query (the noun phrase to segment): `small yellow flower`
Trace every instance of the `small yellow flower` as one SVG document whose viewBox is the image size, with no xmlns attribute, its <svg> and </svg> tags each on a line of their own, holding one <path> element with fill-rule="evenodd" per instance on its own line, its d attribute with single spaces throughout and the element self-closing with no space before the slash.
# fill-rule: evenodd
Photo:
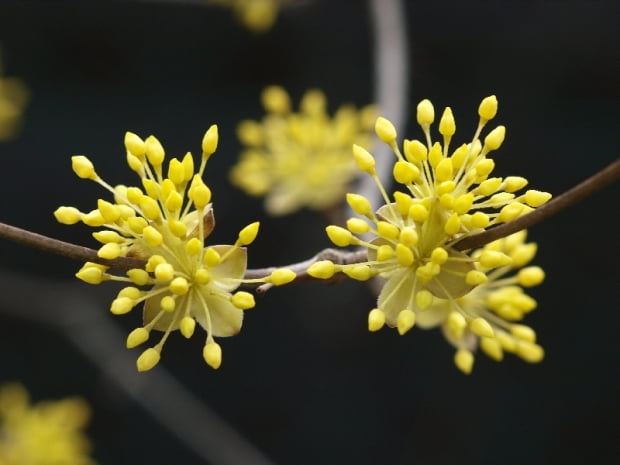
<svg viewBox="0 0 620 465">
<path fill-rule="evenodd" d="M 487 319 L 487 312 L 473 311 L 470 296 L 478 295 L 496 285 L 495 279 L 512 267 L 519 267 L 532 258 L 536 246 L 522 244 L 513 251 L 497 242 L 473 253 L 456 251 L 453 246 L 460 240 L 496 224 L 511 221 L 545 203 L 552 195 L 531 189 L 520 195 L 514 194 L 528 183 L 523 177 L 489 177 L 495 164 L 488 154 L 501 146 L 505 133 L 504 126 L 495 127 L 481 142 L 479 138 L 484 127 L 497 111 L 497 99 L 492 95 L 483 100 L 479 108 L 479 124 L 472 141 L 450 152 L 450 142 L 457 129 L 450 108 L 444 111 L 439 124 L 442 143 L 433 141 L 429 130 L 436 116 L 431 101 L 423 100 L 418 106 L 417 119 L 425 134 L 425 141 L 405 140 L 402 154 L 397 144 L 397 134 L 391 122 L 384 118 L 378 118 L 374 127 L 378 137 L 392 148 L 396 156 L 392 175 L 401 188 L 390 197 L 375 171 L 375 162 L 372 154 L 362 147 L 354 144 L 353 153 L 358 168 L 374 178 L 385 202 L 374 214 L 367 198 L 357 194 L 347 194 L 347 203 L 361 218 L 350 218 L 345 227 L 328 226 L 326 230 L 331 241 L 338 246 L 361 246 L 368 249 L 368 262 L 340 265 L 324 261 L 309 267 L 308 274 L 326 280 L 339 271 L 354 279 L 365 280 L 377 276 L 386 280 L 379 294 L 377 307 L 369 316 L 369 330 L 376 331 L 385 323 L 404 334 L 415 325 L 433 326 L 426 321 L 438 312 L 430 311 L 442 302 L 453 310 L 454 317 L 446 320 L 452 336 L 474 334 L 486 341 L 495 338 L 495 327 L 505 328 L 498 321 L 507 317 L 505 308 Z M 469 372 L 473 365 L 473 357 L 462 352 L 472 345 L 458 342 L 460 350 L 454 360 L 462 371 Z M 519 274 L 519 285 L 538 284 L 544 275 L 540 269 L 527 269 Z M 533 352 L 524 358 L 534 361 L 536 348 L 528 347 Z M 516 298 L 520 303 L 530 299 L 522 293 Z M 362 234 L 372 234 L 373 238 L 367 239 Z M 518 235 L 510 243 L 518 242 Z M 490 342 L 480 343 L 489 346 Z"/>
<path fill-rule="evenodd" d="M 305 207 L 317 210 L 325 210 L 339 203 L 349 184 L 357 172 L 350 154 L 350 148 L 353 143 L 368 145 L 371 139 L 370 132 L 375 111 L 375 106 L 367 106 L 358 112 L 352 106 L 343 106 L 331 118 L 327 113 L 325 96 L 320 90 L 310 90 L 302 97 L 299 114 L 292 111 L 289 95 L 281 87 L 271 86 L 263 90 L 262 99 L 267 114 L 262 121 L 243 121 L 238 128 L 239 140 L 246 146 L 237 165 L 231 170 L 231 181 L 252 196 L 265 196 L 265 208 L 271 215 L 284 215 Z"/>
<path fill-rule="evenodd" d="M 0 71 L 0 141 L 8 140 L 14 137 L 20 125 L 23 112 L 29 98 L 28 92 L 25 86 L 19 79 L 13 78 L 4 78 Z"/>
<path fill-rule="evenodd" d="M 31 406 L 27 391 L 20 384 L 11 384 L 0 387 L 0 465 L 56 465 L 60 464 L 81 465 L 94 465 L 95 463 L 89 456 L 91 449 L 90 441 L 82 431 L 90 419 L 90 410 L 85 401 L 79 398 L 68 398 L 57 401 L 45 401 Z"/>
<path fill-rule="evenodd" d="M 164 331 L 160 342 L 142 352 L 137 361 L 138 371 L 150 370 L 159 362 L 162 347 L 172 331 L 179 330 L 187 339 L 193 335 L 196 320 L 206 331 L 205 360 L 213 369 L 221 365 L 221 350 L 212 338 L 236 335 L 240 331 L 244 310 L 254 307 L 254 300 L 250 293 L 234 291 L 243 283 L 270 282 L 277 286 L 287 281 L 274 274 L 264 279 L 244 280 L 247 263 L 246 246 L 253 242 L 258 232 L 259 223 L 255 222 L 242 229 L 233 245 L 203 245 L 215 226 L 210 190 L 202 179 L 207 161 L 216 149 L 218 140 L 217 126 L 213 125 L 205 134 L 202 143 L 202 155 L 199 167 L 196 171 L 193 156 L 188 152 L 182 159 L 172 158 L 164 169 L 165 151 L 153 135 L 144 140 L 129 131 L 125 137 L 128 166 L 140 176 L 141 186 L 110 186 L 98 176 L 92 163 L 84 156 L 73 156 L 72 167 L 79 177 L 95 181 L 114 195 L 114 202 L 98 199 L 96 210 L 84 213 L 73 207 L 59 207 L 54 213 L 60 223 L 71 224 L 81 221 L 89 226 L 106 228 L 92 234 L 102 244 L 97 254 L 102 258 L 135 257 L 146 261 L 144 268 L 130 269 L 124 277 L 108 273 L 108 266 L 87 262 L 75 276 L 91 285 L 111 280 L 129 283 L 113 301 L 110 308 L 113 314 L 122 315 L 144 302 L 143 325 L 131 332 L 127 340 L 127 347 L 132 348 L 147 342 L 152 330 Z M 288 282 L 296 276 L 288 274 Z"/>
<path fill-rule="evenodd" d="M 210 0 L 210 2 L 230 7 L 232 8 L 239 21 L 250 30 L 256 33 L 263 33 L 269 30 L 275 22 L 281 5 L 288 3 L 288 0 Z"/>
</svg>

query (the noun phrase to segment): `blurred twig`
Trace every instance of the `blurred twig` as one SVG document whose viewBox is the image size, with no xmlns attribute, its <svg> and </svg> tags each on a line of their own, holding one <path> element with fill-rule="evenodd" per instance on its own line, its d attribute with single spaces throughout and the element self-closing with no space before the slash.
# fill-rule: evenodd
<svg viewBox="0 0 620 465">
<path fill-rule="evenodd" d="M 171 375 L 163 366 L 147 373 L 137 373 L 135 363 L 135 355 L 125 349 L 125 334 L 108 318 L 106 309 L 101 306 L 92 292 L 87 293 L 83 286 L 33 278 L 0 271 L 0 292 L 3 296 L 0 311 L 15 317 L 26 318 L 58 327 L 92 363 L 117 384 L 137 403 L 143 407 L 160 425 L 208 463 L 216 465 L 237 465 L 241 464 L 272 465 L 273 463 Z"/>
</svg>

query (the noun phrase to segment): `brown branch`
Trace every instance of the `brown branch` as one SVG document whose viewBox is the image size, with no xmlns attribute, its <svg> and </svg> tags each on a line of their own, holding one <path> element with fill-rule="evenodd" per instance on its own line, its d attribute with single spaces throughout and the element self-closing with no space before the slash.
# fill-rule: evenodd
<svg viewBox="0 0 620 465">
<path fill-rule="evenodd" d="M 553 199 L 546 204 L 521 217 L 509 222 L 487 230 L 478 234 L 467 237 L 454 245 L 455 250 L 465 250 L 479 247 L 495 240 L 529 227 L 561 211 L 617 180 L 620 176 L 620 158 L 589 178 Z"/>
<path fill-rule="evenodd" d="M 533 225 L 576 203 L 620 178 L 620 158 L 594 175 L 534 211 L 515 220 L 466 238 L 455 244 L 454 249 L 461 250 L 475 248 Z M 96 250 L 55 239 L 0 222 L 0 237 L 27 246 L 80 261 L 89 261 L 120 269 L 143 268 L 146 261 L 134 258 L 124 257 L 108 260 L 99 257 Z M 365 250 L 351 251 L 342 251 L 335 249 L 325 249 L 309 259 L 283 267 L 293 270 L 298 275 L 293 282 L 298 283 L 316 280 L 307 274 L 308 267 L 319 260 L 330 260 L 338 264 L 351 264 L 367 260 Z M 245 279 L 257 279 L 269 276 L 277 268 L 269 267 L 258 269 L 248 269 L 245 275 Z M 328 280 L 320 280 L 328 284 L 341 281 L 345 277 L 341 273 Z M 260 285 L 257 289 L 258 292 L 265 292 L 273 286 L 268 283 Z"/>
<path fill-rule="evenodd" d="M 33 248 L 79 261 L 88 261 L 116 268 L 126 269 L 137 268 L 142 268 L 145 263 L 143 260 L 126 257 L 121 257 L 111 260 L 107 260 L 98 256 L 96 250 L 52 238 L 7 224 L 0 223 L 0 237 Z"/>
</svg>

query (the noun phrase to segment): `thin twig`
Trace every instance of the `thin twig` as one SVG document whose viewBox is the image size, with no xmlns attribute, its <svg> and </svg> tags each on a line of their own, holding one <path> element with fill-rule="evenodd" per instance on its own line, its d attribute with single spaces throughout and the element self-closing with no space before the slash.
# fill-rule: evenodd
<svg viewBox="0 0 620 465">
<path fill-rule="evenodd" d="M 273 465 L 272 461 L 254 446 L 199 398 L 185 387 L 163 366 L 146 373 L 138 373 L 135 364 L 136 354 L 124 349 L 126 336 L 106 314 L 106 310 L 98 303 L 97 296 L 77 283 L 73 284 L 30 277 L 22 277 L 18 274 L 0 270 L 0 289 L 3 299 L 0 311 L 9 315 L 45 323 L 60 329 L 66 336 L 104 375 L 112 380 L 166 430 L 207 463 L 222 465 L 252 464 Z M 54 312 L 46 311 L 53 302 Z"/>
<path fill-rule="evenodd" d="M 521 217 L 509 222 L 468 237 L 454 245 L 455 250 L 466 250 L 482 246 L 497 239 L 504 237 L 533 225 L 559 212 L 617 180 L 620 176 L 620 158 L 584 181 L 555 198 L 544 205 Z"/>
<path fill-rule="evenodd" d="M 398 133 L 402 132 L 406 121 L 406 107 L 408 100 L 408 70 L 409 56 L 404 8 L 402 0 L 369 0 L 370 16 L 374 33 L 374 64 L 375 100 L 381 114 L 392 122 Z M 394 156 L 388 145 L 379 142 L 375 137 L 375 148 L 373 152 L 376 163 L 375 168 L 378 177 L 385 187 L 392 183 L 392 168 L 394 160 Z M 359 181 L 356 192 L 367 198 L 372 205 L 378 206 L 383 203 L 374 181 L 371 177 L 365 176 Z"/>
</svg>

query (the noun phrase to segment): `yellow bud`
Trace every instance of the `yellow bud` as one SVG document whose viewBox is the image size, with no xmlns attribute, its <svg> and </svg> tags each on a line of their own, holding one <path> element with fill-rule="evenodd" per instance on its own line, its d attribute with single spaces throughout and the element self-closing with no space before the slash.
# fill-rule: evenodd
<svg viewBox="0 0 620 465">
<path fill-rule="evenodd" d="M 265 109 L 268 112 L 279 114 L 284 114 L 290 112 L 290 99 L 286 91 L 282 87 L 276 86 L 269 86 L 264 89 L 261 95 L 262 102 Z"/>
<path fill-rule="evenodd" d="M 432 251 L 431 256 L 431 261 L 436 264 L 441 265 L 445 263 L 447 261 L 448 257 L 448 253 L 445 249 L 441 247 L 437 247 Z"/>
<path fill-rule="evenodd" d="M 477 270 L 469 270 L 466 275 L 465 280 L 468 285 L 475 286 L 482 284 L 488 281 L 488 278 L 486 274 Z"/>
<path fill-rule="evenodd" d="M 368 319 L 368 327 L 369 331 L 374 332 L 378 331 L 383 327 L 385 323 L 386 317 L 384 312 L 377 307 L 369 312 Z"/>
<path fill-rule="evenodd" d="M 527 287 L 537 286 L 537 285 L 541 284 L 545 277 L 545 274 L 541 267 L 535 266 L 525 268 L 521 269 L 517 275 L 517 279 L 520 285 Z"/>
<path fill-rule="evenodd" d="M 347 221 L 347 229 L 355 234 L 362 234 L 366 233 L 371 229 L 367 222 L 362 219 L 358 218 L 349 218 Z"/>
<path fill-rule="evenodd" d="M 376 259 L 379 261 L 383 261 L 388 260 L 394 256 L 394 250 L 391 246 L 387 244 L 383 244 L 378 248 L 377 253 Z"/>
<path fill-rule="evenodd" d="M 484 181 L 475 189 L 475 193 L 479 194 L 483 196 L 488 196 L 494 193 L 499 189 L 502 184 L 502 179 L 497 177 L 493 177 L 495 178 L 490 178 Z"/>
<path fill-rule="evenodd" d="M 404 267 L 407 267 L 413 264 L 414 260 L 414 256 L 412 250 L 408 247 L 401 243 L 396 244 L 396 256 L 399 264 Z"/>
<path fill-rule="evenodd" d="M 457 148 L 453 153 L 451 158 L 453 164 L 453 168 L 458 169 L 462 167 L 465 163 L 468 156 L 469 149 L 467 144 L 463 144 Z"/>
<path fill-rule="evenodd" d="M 493 170 L 495 166 L 495 162 L 491 159 L 482 159 L 475 165 L 475 169 L 476 173 L 479 177 L 484 178 L 490 174 Z"/>
<path fill-rule="evenodd" d="M 412 329 L 415 323 L 415 314 L 411 309 L 406 309 L 399 312 L 397 319 L 397 330 L 401 336 L 408 332 L 411 328 Z"/>
<path fill-rule="evenodd" d="M 185 171 L 182 162 L 175 158 L 169 161 L 168 174 L 168 178 L 172 180 L 175 185 L 181 185 L 185 180 Z"/>
<path fill-rule="evenodd" d="M 160 246 L 163 242 L 163 237 L 161 233 L 157 229 L 152 226 L 148 226 L 143 229 L 142 233 L 147 244 L 151 247 L 155 247 Z"/>
<path fill-rule="evenodd" d="M 426 289 L 422 289 L 416 293 L 415 297 L 417 306 L 422 310 L 424 310 L 429 307 L 433 303 L 434 297 L 431 292 Z"/>
<path fill-rule="evenodd" d="M 529 243 L 527 244 L 522 244 L 515 248 L 510 255 L 513 261 L 511 265 L 515 268 L 518 268 L 524 266 L 532 260 L 536 254 L 537 250 L 537 243 Z"/>
<path fill-rule="evenodd" d="M 480 256 L 479 259 L 481 265 L 486 268 L 494 268 L 509 265 L 512 263 L 512 258 L 498 251 L 488 250 L 484 250 Z"/>
<path fill-rule="evenodd" d="M 453 203 L 453 207 L 456 213 L 460 215 L 467 213 L 473 206 L 474 196 L 471 192 L 466 194 L 463 194 L 457 197 Z"/>
<path fill-rule="evenodd" d="M 62 224 L 71 225 L 75 224 L 81 220 L 82 213 L 75 207 L 70 207 L 62 206 L 54 211 L 54 215 L 57 221 Z"/>
<path fill-rule="evenodd" d="M 481 119 L 485 122 L 494 118 L 497 112 L 498 107 L 498 103 L 497 99 L 495 95 L 492 95 L 487 97 L 482 100 L 479 106 L 478 113 Z"/>
<path fill-rule="evenodd" d="M 416 231 L 413 227 L 407 226 L 400 231 L 399 240 L 401 243 L 408 247 L 412 247 L 418 243 L 418 235 Z"/>
<path fill-rule="evenodd" d="M 194 281 L 199 284 L 206 284 L 212 279 L 208 270 L 203 268 L 199 268 L 201 269 L 196 270 L 194 274 Z"/>
<path fill-rule="evenodd" d="M 488 215 L 482 212 L 479 211 L 474 213 L 471 217 L 471 226 L 475 228 L 485 228 L 489 225 L 490 221 L 490 219 Z"/>
<path fill-rule="evenodd" d="M 85 224 L 92 227 L 97 227 L 101 226 L 105 224 L 105 220 L 102 215 L 100 211 L 97 209 L 89 212 L 89 213 L 81 215 L 81 221 Z"/>
<path fill-rule="evenodd" d="M 423 99 L 417 106 L 417 121 L 420 126 L 429 125 L 433 123 L 434 119 L 434 108 L 432 104 L 428 99 Z"/>
<path fill-rule="evenodd" d="M 428 161 L 433 168 L 436 168 L 440 162 L 443 158 L 443 151 L 440 143 L 436 142 L 431 148 L 428 155 Z"/>
<path fill-rule="evenodd" d="M 183 203 L 183 197 L 176 191 L 171 191 L 168 195 L 165 201 L 164 205 L 166 209 L 170 212 L 176 212 L 180 210 Z"/>
<path fill-rule="evenodd" d="M 353 148 L 353 153 L 355 161 L 359 169 L 372 175 L 375 174 L 375 162 L 374 158 L 367 150 L 360 146 L 354 143 Z"/>
<path fill-rule="evenodd" d="M 255 222 L 248 225 L 241 230 L 239 234 L 239 245 L 248 245 L 252 243 L 255 239 L 258 233 L 260 222 Z"/>
<path fill-rule="evenodd" d="M 455 354 L 454 358 L 454 362 L 458 369 L 465 374 L 469 375 L 472 370 L 474 361 L 474 357 L 472 353 L 465 349 L 458 349 Z"/>
<path fill-rule="evenodd" d="M 178 238 L 185 239 L 187 232 L 187 226 L 183 221 L 172 219 L 174 218 L 168 218 L 168 226 L 172 234 Z"/>
<path fill-rule="evenodd" d="M 457 234 L 460 230 L 461 224 L 459 217 L 456 213 L 453 213 L 450 217 L 446 222 L 444 229 L 445 233 L 449 235 L 453 235 Z"/>
<path fill-rule="evenodd" d="M 184 170 L 184 177 L 185 181 L 187 181 L 191 180 L 194 174 L 194 163 L 192 155 L 190 152 L 187 152 L 182 161 L 182 163 Z"/>
<path fill-rule="evenodd" d="M 77 155 L 71 157 L 72 164 L 72 168 L 77 176 L 83 179 L 89 179 L 93 180 L 97 178 L 97 176 L 92 163 L 86 156 Z"/>
<path fill-rule="evenodd" d="M 527 362 L 532 363 L 537 363 L 541 361 L 544 357 L 544 349 L 539 345 L 534 343 L 530 343 L 525 341 L 518 341 L 516 347 L 516 351 L 517 355 Z"/>
<path fill-rule="evenodd" d="M 189 339 L 193 335 L 195 328 L 196 324 L 194 318 L 187 316 L 183 317 L 179 325 L 180 332 L 184 337 Z"/>
<path fill-rule="evenodd" d="M 335 245 L 342 247 L 346 246 L 351 245 L 354 240 L 354 238 L 351 232 L 343 228 L 338 226 L 331 225 L 326 227 L 326 231 L 329 238 Z"/>
<path fill-rule="evenodd" d="M 92 236 L 98 241 L 104 244 L 111 242 L 115 242 L 119 243 L 124 241 L 125 239 L 116 232 L 109 230 L 105 230 L 103 231 L 99 231 L 92 233 Z"/>
<path fill-rule="evenodd" d="M 162 164 L 165 157 L 165 153 L 163 148 L 161 144 L 157 138 L 151 135 L 145 140 L 146 152 L 146 156 L 148 160 L 154 167 L 158 167 Z"/>
<path fill-rule="evenodd" d="M 378 117 L 375 123 L 375 131 L 378 137 L 384 142 L 388 144 L 391 144 L 395 142 L 397 135 L 396 130 L 394 126 L 390 121 L 383 117 Z"/>
<path fill-rule="evenodd" d="M 342 270 L 344 274 L 345 274 L 351 278 L 360 281 L 366 281 L 372 277 L 371 269 L 368 265 L 358 264 L 353 265 L 348 265 L 343 266 Z"/>
<path fill-rule="evenodd" d="M 504 206 L 500 211 L 498 218 L 498 222 L 508 222 L 513 220 L 517 218 L 522 215 L 523 209 L 523 204 L 517 202 L 513 202 Z"/>
<path fill-rule="evenodd" d="M 119 292 L 117 296 L 119 298 L 124 297 L 128 298 L 132 300 L 136 300 L 140 298 L 142 296 L 142 292 L 137 288 L 132 286 L 128 286 L 119 291 Z"/>
<path fill-rule="evenodd" d="M 148 348 L 138 357 L 137 362 L 137 368 L 139 372 L 142 372 L 150 370 L 158 364 L 160 360 L 160 352 L 153 348 Z"/>
<path fill-rule="evenodd" d="M 145 266 L 145 270 L 149 272 L 153 272 L 158 265 L 162 263 L 167 263 L 164 257 L 160 255 L 155 254 L 148 258 L 146 265 Z"/>
<path fill-rule="evenodd" d="M 481 317 L 479 317 L 470 321 L 469 325 L 469 329 L 475 334 L 481 337 L 494 337 L 495 334 L 492 327 L 487 320 Z"/>
<path fill-rule="evenodd" d="M 141 176 L 142 176 L 143 172 L 143 164 L 141 160 L 137 157 L 129 153 L 128 153 L 126 157 L 126 160 L 128 165 L 131 170 L 137 173 Z"/>
<path fill-rule="evenodd" d="M 161 212 L 157 201 L 150 197 L 145 195 L 143 195 L 139 201 L 139 205 L 145 218 L 149 219 L 154 221 L 160 218 Z"/>
<path fill-rule="evenodd" d="M 171 296 L 165 296 L 161 299 L 160 303 L 160 307 L 163 311 L 168 312 L 172 312 L 174 311 L 176 306 L 176 302 L 174 298 Z"/>
<path fill-rule="evenodd" d="M 216 342 L 212 341 L 206 344 L 203 349 L 203 356 L 207 364 L 214 369 L 218 369 L 222 362 L 222 354 L 221 347 Z"/>
<path fill-rule="evenodd" d="M 441 182 L 446 181 L 451 179 L 453 175 L 453 171 L 452 160 L 449 158 L 443 158 L 437 165 L 435 169 L 436 177 L 437 181 Z"/>
<path fill-rule="evenodd" d="M 439 133 L 446 137 L 450 137 L 454 134 L 456 130 L 455 121 L 450 107 L 446 107 L 442 116 L 440 120 L 439 127 Z"/>
<path fill-rule="evenodd" d="M 219 138 L 218 131 L 218 126 L 214 124 L 209 127 L 204 136 L 202 142 L 202 154 L 203 158 L 208 157 L 214 153 L 217 148 Z"/>
<path fill-rule="evenodd" d="M 505 192 L 511 193 L 519 190 L 526 186 L 528 182 L 526 178 L 515 176 L 507 176 L 504 180 L 502 187 Z"/>
<path fill-rule="evenodd" d="M 126 348 L 130 349 L 134 348 L 146 342 L 149 338 L 149 331 L 144 328 L 135 328 L 128 336 L 126 342 Z"/>
<path fill-rule="evenodd" d="M 551 193 L 543 192 L 535 190 L 528 190 L 525 194 L 524 198 L 527 205 L 534 207 L 538 207 L 544 204 L 551 198 Z"/>
<path fill-rule="evenodd" d="M 481 350 L 491 358 L 497 361 L 501 361 L 503 358 L 503 352 L 501 344 L 497 338 L 490 338 L 482 337 L 480 340 L 480 346 Z"/>
<path fill-rule="evenodd" d="M 400 231 L 398 227 L 386 221 L 378 221 L 377 224 L 377 229 L 378 235 L 384 238 L 389 239 L 395 239 L 399 237 Z"/>
<path fill-rule="evenodd" d="M 295 279 L 297 275 L 293 271 L 289 269 L 281 268 L 282 269 L 277 269 L 273 271 L 269 277 L 269 281 L 276 286 L 283 285 L 289 283 Z"/>
<path fill-rule="evenodd" d="M 402 216 L 406 216 L 408 213 L 413 201 L 412 197 L 409 195 L 399 191 L 395 191 L 393 195 L 396 203 L 397 208 L 399 212 Z"/>
<path fill-rule="evenodd" d="M 193 178 L 191 187 L 188 192 L 188 196 L 194 203 L 197 209 L 202 209 L 210 202 L 211 198 L 211 192 L 209 188 L 204 183 L 197 173 Z"/>
<path fill-rule="evenodd" d="M 192 238 L 186 242 L 185 247 L 186 252 L 191 256 L 195 256 L 199 254 L 202 250 L 202 242 L 197 238 Z"/>
<path fill-rule="evenodd" d="M 403 148 L 405 156 L 409 162 L 414 163 L 420 163 L 426 160 L 428 155 L 428 151 L 426 146 L 417 140 L 405 140 Z"/>
<path fill-rule="evenodd" d="M 102 246 L 97 252 L 98 256 L 105 259 L 111 260 L 121 256 L 122 252 L 121 246 L 117 243 L 107 243 Z"/>
<path fill-rule="evenodd" d="M 510 328 L 511 335 L 520 340 L 531 343 L 536 343 L 536 335 L 535 331 L 531 328 L 525 325 L 517 324 L 513 324 Z"/>
<path fill-rule="evenodd" d="M 393 173 L 394 179 L 398 182 L 402 184 L 409 184 L 411 183 L 420 176 L 420 170 L 413 164 L 409 162 L 400 160 L 396 162 L 393 167 Z"/>
<path fill-rule="evenodd" d="M 232 295 L 231 299 L 231 303 L 236 307 L 243 310 L 254 308 L 255 304 L 254 296 L 251 293 L 240 291 Z"/>
<path fill-rule="evenodd" d="M 173 294 L 180 295 L 185 295 L 189 290 L 189 284 L 185 278 L 182 277 L 178 277 L 173 279 L 170 283 L 168 287 Z"/>
<path fill-rule="evenodd" d="M 334 263 L 328 260 L 324 260 L 322 261 L 318 261 L 313 264 L 307 269 L 307 273 L 311 276 L 315 278 L 322 279 L 329 279 L 335 274 L 336 270 Z"/>
<path fill-rule="evenodd" d="M 447 325 L 447 329 L 450 335 L 456 340 L 462 339 L 463 332 L 467 325 L 467 323 L 463 315 L 456 311 L 451 311 L 448 316 Z"/>
<path fill-rule="evenodd" d="M 125 314 L 132 310 L 135 305 L 135 300 L 128 297 L 118 297 L 112 301 L 110 309 L 111 313 L 118 315 Z"/>
<path fill-rule="evenodd" d="M 77 272 L 75 276 L 79 279 L 87 283 L 95 285 L 99 284 L 103 281 L 109 279 L 104 273 L 104 269 L 103 271 L 100 267 L 87 266 L 86 265 Z"/>
<path fill-rule="evenodd" d="M 127 271 L 127 275 L 132 282 L 137 285 L 143 286 L 149 283 L 150 279 L 149 274 L 145 270 L 136 268 Z"/>
<path fill-rule="evenodd" d="M 210 267 L 214 267 L 218 265 L 221 261 L 221 257 L 219 253 L 213 248 L 207 248 L 204 255 L 204 259 L 203 259 L 205 264 Z"/>
<path fill-rule="evenodd" d="M 347 193 L 346 198 L 347 202 L 352 209 L 357 213 L 364 216 L 368 216 L 371 215 L 372 208 L 369 201 L 364 196 L 357 194 L 351 193 Z"/>
<path fill-rule="evenodd" d="M 420 204 L 414 204 L 409 208 L 408 216 L 413 220 L 419 223 L 423 223 L 427 219 L 429 215 L 429 211 L 424 205 Z"/>
<path fill-rule="evenodd" d="M 484 144 L 488 151 L 497 150 L 502 144 L 505 137 L 505 126 L 498 126 L 489 133 L 484 140 Z"/>
<path fill-rule="evenodd" d="M 146 146 L 144 141 L 140 137 L 133 133 L 129 131 L 125 133 L 124 142 L 125 147 L 127 151 L 133 156 L 139 159 L 143 158 L 146 152 Z"/>
<path fill-rule="evenodd" d="M 167 263 L 161 263 L 156 266 L 154 272 L 156 279 L 163 282 L 168 282 L 172 280 L 174 276 L 174 268 L 171 264 Z"/>
</svg>

